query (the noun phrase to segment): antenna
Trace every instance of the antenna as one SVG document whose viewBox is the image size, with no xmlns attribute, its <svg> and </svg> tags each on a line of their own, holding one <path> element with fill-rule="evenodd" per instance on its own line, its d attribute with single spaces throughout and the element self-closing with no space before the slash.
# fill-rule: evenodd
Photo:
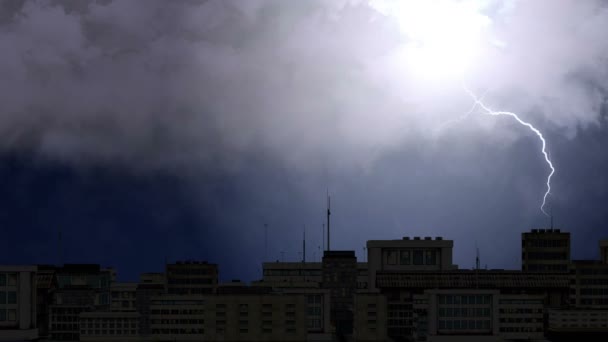
<svg viewBox="0 0 608 342">
<path fill-rule="evenodd" d="M 479 270 L 480 268 L 480 262 L 479 249 L 476 243 L 476 269 Z"/>
<path fill-rule="evenodd" d="M 330 217 L 331 213 L 330 209 L 331 205 L 329 193 L 328 189 L 327 192 L 327 251 L 330 251 Z"/>
<path fill-rule="evenodd" d="M 58 266 L 62 266 L 63 264 L 62 245 L 62 235 L 61 226 L 59 226 L 58 229 Z"/>
</svg>

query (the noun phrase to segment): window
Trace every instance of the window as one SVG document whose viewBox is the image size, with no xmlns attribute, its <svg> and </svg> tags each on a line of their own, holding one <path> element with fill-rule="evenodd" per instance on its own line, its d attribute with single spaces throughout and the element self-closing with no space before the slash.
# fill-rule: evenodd
<svg viewBox="0 0 608 342">
<path fill-rule="evenodd" d="M 414 250 L 413 253 L 413 264 L 416 265 L 423 265 L 423 251 L 421 250 Z"/>
<path fill-rule="evenodd" d="M 388 250 L 387 253 L 387 264 L 390 265 L 396 265 L 397 263 L 397 252 L 393 250 Z"/>
<path fill-rule="evenodd" d="M 410 256 L 410 251 L 408 250 L 403 250 L 401 251 L 400 252 L 400 264 L 403 265 L 408 265 L 411 263 Z"/>
<path fill-rule="evenodd" d="M 3 322 L 7 320 L 7 316 L 6 309 L 0 309 L 0 322 Z"/>
<path fill-rule="evenodd" d="M 16 299 L 16 292 L 14 291 L 11 291 L 7 292 L 7 304 L 16 304 L 17 300 Z"/>
<path fill-rule="evenodd" d="M 426 259 L 425 261 L 427 265 L 435 265 L 436 263 L 436 254 L 434 250 L 427 250 L 426 252 L 425 259 Z"/>
<path fill-rule="evenodd" d="M 0 274 L 0 286 L 6 286 L 6 274 Z"/>
<path fill-rule="evenodd" d="M 7 281 L 8 286 L 16 286 L 17 284 L 17 274 L 8 274 Z"/>
<path fill-rule="evenodd" d="M 2 291 L 0 291 L 0 304 L 6 304 L 6 292 Z"/>
</svg>

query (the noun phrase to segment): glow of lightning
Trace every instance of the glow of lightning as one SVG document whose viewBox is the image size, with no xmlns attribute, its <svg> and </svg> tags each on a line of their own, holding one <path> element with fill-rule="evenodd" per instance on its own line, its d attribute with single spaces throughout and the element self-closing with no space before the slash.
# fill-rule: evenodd
<svg viewBox="0 0 608 342">
<path fill-rule="evenodd" d="M 546 140 L 540 131 L 531 124 L 523 120 L 516 114 L 512 112 L 502 111 L 496 111 L 491 109 L 482 102 L 481 98 L 479 98 L 465 85 L 463 85 L 464 89 L 471 97 L 474 101 L 473 108 L 464 117 L 468 116 L 473 109 L 477 106 L 484 110 L 487 115 L 497 116 L 504 115 L 512 117 L 520 124 L 528 128 L 538 136 L 542 144 L 542 148 L 541 151 L 551 171 L 548 176 L 546 182 L 547 189 L 543 197 L 543 201 L 540 210 L 547 216 L 551 216 L 544 210 L 547 198 L 551 191 L 551 179 L 555 171 L 555 169 L 550 159 L 546 150 Z M 462 116 L 459 120 L 463 118 Z"/>
</svg>

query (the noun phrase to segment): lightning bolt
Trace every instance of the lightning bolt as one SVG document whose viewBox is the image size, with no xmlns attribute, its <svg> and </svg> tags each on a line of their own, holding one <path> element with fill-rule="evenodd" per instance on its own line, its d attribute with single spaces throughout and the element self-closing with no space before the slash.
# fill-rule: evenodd
<svg viewBox="0 0 608 342">
<path fill-rule="evenodd" d="M 547 200 L 547 198 L 551 191 L 551 179 L 555 172 L 555 169 L 552 162 L 549 157 L 546 148 L 546 140 L 540 131 L 531 124 L 523 120 L 516 114 L 512 112 L 502 111 L 496 111 L 491 109 L 482 102 L 482 98 L 478 98 L 467 86 L 463 84 L 465 90 L 474 101 L 472 108 L 463 116 L 454 121 L 460 121 L 468 117 L 476 107 L 483 109 L 487 115 L 498 116 L 504 115 L 512 117 L 520 124 L 526 127 L 536 134 L 542 143 L 542 147 L 541 151 L 547 164 L 551 170 L 547 178 L 546 183 L 547 189 L 543 197 L 543 200 L 540 209 L 547 217 L 551 216 L 544 210 Z"/>
</svg>

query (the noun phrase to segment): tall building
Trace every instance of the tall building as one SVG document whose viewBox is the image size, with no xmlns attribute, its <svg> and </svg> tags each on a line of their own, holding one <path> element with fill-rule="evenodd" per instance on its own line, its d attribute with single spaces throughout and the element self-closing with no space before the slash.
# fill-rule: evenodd
<svg viewBox="0 0 608 342">
<path fill-rule="evenodd" d="M 140 315 L 139 320 L 139 334 L 143 339 L 147 339 L 152 333 L 150 321 L 151 309 L 150 310 L 152 298 L 159 296 L 165 293 L 165 286 L 166 282 L 164 273 L 143 273 L 140 277 L 140 281 L 137 285 L 136 294 L 136 305 L 137 311 Z"/>
<path fill-rule="evenodd" d="M 79 319 L 80 313 L 94 311 L 109 311 L 110 305 L 110 286 L 113 278 L 114 270 L 101 268 L 98 264 L 67 264 L 56 269 L 57 287 L 53 294 L 52 301 L 49 307 L 50 339 L 56 341 L 76 341 L 80 339 Z"/>
<path fill-rule="evenodd" d="M 353 315 L 354 297 L 357 287 L 357 260 L 354 251 L 325 251 L 322 262 L 322 288 L 330 290 L 330 321 L 335 327 L 335 331 L 339 336 L 352 334 L 353 330 Z"/>
<path fill-rule="evenodd" d="M 561 232 L 560 229 L 532 229 L 531 232 L 526 232 L 522 233 L 522 270 L 528 272 L 568 272 L 568 268 L 570 261 L 570 232 Z"/>
<path fill-rule="evenodd" d="M 170 294 L 209 294 L 214 293 L 218 283 L 218 268 L 216 264 L 210 264 L 204 261 L 178 261 L 176 264 L 166 264 L 166 280 L 167 292 Z"/>
<path fill-rule="evenodd" d="M 36 295 L 36 273 L 37 269 L 36 266 L 0 266 L 0 341 L 8 341 L 31 340 L 38 338 L 38 331 L 36 321 L 37 316 L 36 311 L 37 306 Z"/>
<path fill-rule="evenodd" d="M 376 272 L 385 271 L 436 271 L 457 269 L 457 266 L 452 264 L 453 244 L 453 240 L 445 240 L 438 236 L 434 240 L 430 237 L 423 238 L 417 237 L 411 238 L 406 236 L 402 239 L 398 240 L 371 240 L 367 242 L 368 262 L 368 274 L 369 278 L 368 285 L 371 289 L 375 289 Z"/>
</svg>

